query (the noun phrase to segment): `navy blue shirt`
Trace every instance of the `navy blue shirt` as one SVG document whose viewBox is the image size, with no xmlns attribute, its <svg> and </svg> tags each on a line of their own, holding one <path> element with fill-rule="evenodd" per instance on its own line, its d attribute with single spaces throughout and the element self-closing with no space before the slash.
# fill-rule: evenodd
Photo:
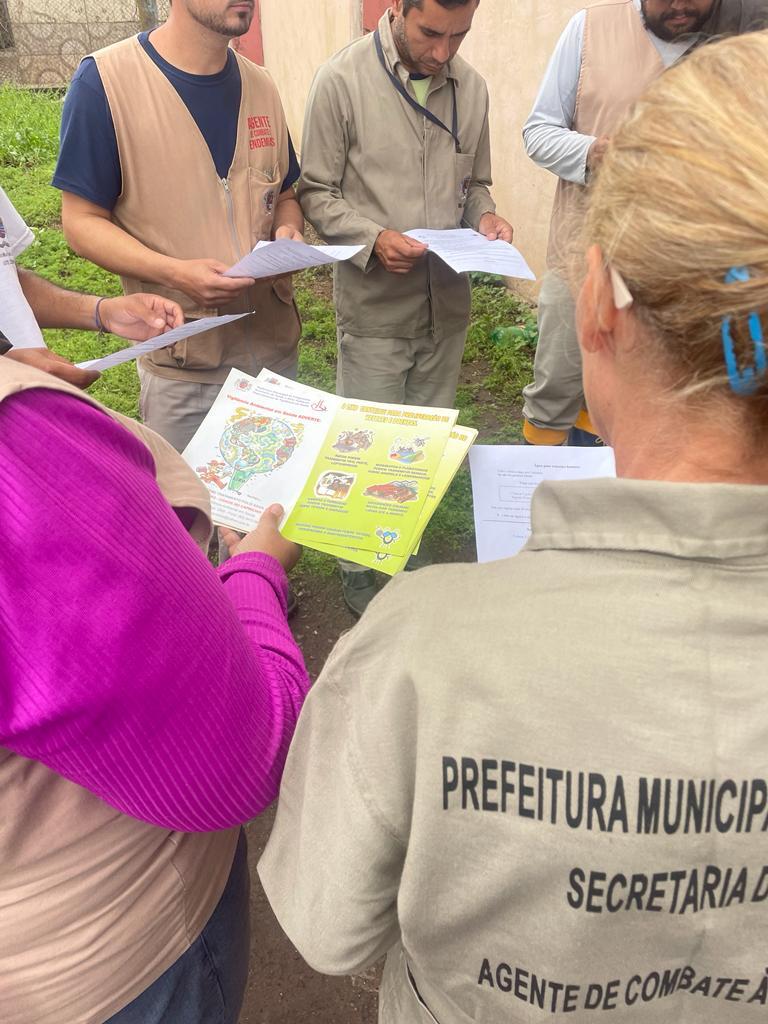
<svg viewBox="0 0 768 1024">
<path fill-rule="evenodd" d="M 72 80 L 63 105 L 59 154 L 52 184 L 61 190 L 75 194 L 109 211 L 113 209 L 122 190 L 122 177 L 117 143 L 112 116 L 97 66 L 93 58 L 86 58 L 80 65 Z M 149 32 L 143 32 L 138 37 L 143 48 L 175 88 L 194 119 L 209 148 L 219 177 L 226 178 L 234 156 L 241 95 L 240 71 L 234 53 L 228 50 L 226 66 L 215 75 L 193 75 L 175 68 L 163 59 L 149 41 Z M 288 135 L 289 169 L 280 191 L 290 188 L 298 179 L 300 171 L 292 140 Z"/>
</svg>

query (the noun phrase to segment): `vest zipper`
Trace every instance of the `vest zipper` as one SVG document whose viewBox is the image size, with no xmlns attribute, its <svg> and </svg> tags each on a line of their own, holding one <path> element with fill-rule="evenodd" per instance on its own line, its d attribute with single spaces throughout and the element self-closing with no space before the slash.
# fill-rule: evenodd
<svg viewBox="0 0 768 1024">
<path fill-rule="evenodd" d="M 240 248 L 239 241 L 235 225 L 233 200 L 228 178 L 219 178 L 221 183 L 226 197 L 228 219 L 236 260 L 239 260 L 243 254 Z"/>
</svg>

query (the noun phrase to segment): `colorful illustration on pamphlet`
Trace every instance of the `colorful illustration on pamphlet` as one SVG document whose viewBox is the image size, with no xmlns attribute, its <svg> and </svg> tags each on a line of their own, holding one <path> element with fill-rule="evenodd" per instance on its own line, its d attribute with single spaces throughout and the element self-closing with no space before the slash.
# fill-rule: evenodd
<svg viewBox="0 0 768 1024">
<path fill-rule="evenodd" d="M 330 471 L 322 474 L 317 481 L 314 488 L 315 496 L 330 498 L 337 501 L 345 501 L 356 479 L 356 474 L 334 471 Z"/>
<path fill-rule="evenodd" d="M 412 464 L 424 460 L 425 456 L 425 448 L 426 444 L 429 439 L 426 437 L 419 437 L 411 439 L 403 439 L 398 437 L 391 446 L 389 452 L 389 458 L 394 461 L 404 464 Z"/>
<path fill-rule="evenodd" d="M 386 547 L 396 541 L 400 535 L 398 531 L 380 527 L 376 529 L 375 534 L 382 542 Z"/>
<path fill-rule="evenodd" d="M 383 501 L 394 502 L 400 504 L 418 500 L 419 494 L 417 481 L 394 480 L 381 484 L 375 484 L 366 488 L 364 492 L 365 496 L 375 498 Z"/>
<path fill-rule="evenodd" d="M 237 407 L 229 419 L 218 445 L 222 458 L 210 460 L 205 466 L 196 469 L 203 482 L 215 484 L 219 489 L 239 492 L 254 475 L 270 473 L 286 464 L 301 440 L 304 428 L 301 424 L 292 426 L 282 420 L 262 415 L 254 415 L 244 407 Z"/>
<path fill-rule="evenodd" d="M 228 480 L 231 475 L 231 470 L 222 459 L 212 459 L 204 467 L 198 467 L 196 471 L 201 480 L 207 485 L 213 485 L 222 490 L 226 488 Z"/>
<path fill-rule="evenodd" d="M 337 451 L 345 454 L 368 450 L 374 442 L 374 435 L 373 431 L 359 429 L 361 430 L 347 430 L 340 433 L 336 439 L 332 447 Z"/>
</svg>

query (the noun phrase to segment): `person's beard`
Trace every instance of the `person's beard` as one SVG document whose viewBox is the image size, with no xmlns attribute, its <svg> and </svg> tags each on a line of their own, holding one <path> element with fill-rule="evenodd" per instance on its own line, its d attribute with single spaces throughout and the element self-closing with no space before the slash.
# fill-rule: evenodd
<svg viewBox="0 0 768 1024">
<path fill-rule="evenodd" d="M 399 54 L 401 59 L 408 69 L 412 71 L 417 71 L 417 67 L 409 47 L 405 31 L 404 19 L 402 15 L 393 19 L 391 25 L 392 34 Z"/>
<path fill-rule="evenodd" d="M 254 12 L 254 5 L 251 6 L 250 14 L 237 12 L 234 17 L 227 18 L 227 10 L 221 14 L 198 10 L 193 2 L 188 5 L 188 10 L 194 20 L 204 27 L 228 38 L 238 37 L 246 33 L 250 27 Z"/>
<path fill-rule="evenodd" d="M 676 42 L 695 34 L 699 33 L 710 16 L 711 8 L 701 15 L 697 10 L 671 11 L 657 18 L 649 18 L 647 14 L 645 0 L 641 0 L 642 15 L 646 28 L 659 38 L 668 42 Z M 691 27 L 686 29 L 684 33 L 678 33 L 668 28 L 666 24 L 673 16 L 685 15 L 693 19 Z"/>
</svg>

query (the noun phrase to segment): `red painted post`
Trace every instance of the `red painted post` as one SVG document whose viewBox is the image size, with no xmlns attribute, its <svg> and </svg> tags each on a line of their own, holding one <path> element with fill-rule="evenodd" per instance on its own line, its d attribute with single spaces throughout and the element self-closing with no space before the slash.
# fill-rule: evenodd
<svg viewBox="0 0 768 1024">
<path fill-rule="evenodd" d="M 264 56 L 260 4 L 260 0 L 255 0 L 254 15 L 249 30 L 244 35 L 233 40 L 232 45 L 243 56 L 260 65 L 264 65 Z"/>
<path fill-rule="evenodd" d="M 364 31 L 373 31 L 376 27 L 383 13 L 390 5 L 388 0 L 362 0 L 363 20 L 363 25 Z"/>
</svg>

